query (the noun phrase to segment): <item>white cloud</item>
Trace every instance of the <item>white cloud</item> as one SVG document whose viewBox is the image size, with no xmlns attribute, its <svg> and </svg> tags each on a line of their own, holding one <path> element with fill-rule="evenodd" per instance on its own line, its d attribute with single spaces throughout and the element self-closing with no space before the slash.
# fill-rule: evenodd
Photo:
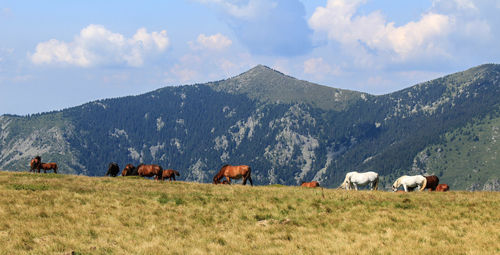
<svg viewBox="0 0 500 255">
<path fill-rule="evenodd" d="M 364 46 L 377 51 L 391 54 L 398 59 L 402 60 L 413 57 L 417 57 L 423 54 L 433 54 L 446 55 L 442 46 L 435 42 L 444 37 L 452 30 L 453 20 L 448 16 L 430 12 L 423 15 L 420 20 L 414 22 L 410 22 L 402 26 L 395 26 L 394 22 L 387 22 L 385 18 L 380 12 L 376 11 L 363 16 L 355 14 L 358 8 L 365 1 L 329 0 L 326 7 L 318 7 L 309 20 L 309 26 L 317 32 L 327 34 L 328 39 L 336 41 L 344 45 L 358 45 L 360 48 Z"/>
<path fill-rule="evenodd" d="M 148 33 L 145 28 L 140 28 L 131 38 L 127 38 L 121 34 L 110 31 L 101 25 L 89 25 L 80 31 L 80 34 L 76 36 L 72 42 L 63 42 L 56 39 L 52 39 L 48 41 L 39 43 L 36 47 L 35 53 L 30 56 L 31 60 L 34 64 L 52 64 L 59 63 L 85 67 L 101 65 L 124 65 L 136 67 L 142 66 L 146 57 L 155 53 L 160 53 L 165 51 L 169 45 L 169 39 L 165 30 L 157 32 Z"/>
<path fill-rule="evenodd" d="M 232 41 L 227 37 L 219 33 L 216 33 L 218 34 L 208 36 L 204 34 L 200 34 L 197 38 L 196 42 L 189 42 L 189 44 L 192 49 L 199 50 L 214 50 L 219 51 L 227 48 L 231 46 L 232 45 Z"/>
<path fill-rule="evenodd" d="M 326 61 L 324 61 L 322 57 L 317 57 L 319 58 L 311 58 L 304 61 L 304 73 L 307 74 L 311 74 L 317 76 L 322 77 L 330 75 L 340 75 L 341 73 L 340 68 L 338 67 L 333 67 L 329 65 Z"/>
</svg>

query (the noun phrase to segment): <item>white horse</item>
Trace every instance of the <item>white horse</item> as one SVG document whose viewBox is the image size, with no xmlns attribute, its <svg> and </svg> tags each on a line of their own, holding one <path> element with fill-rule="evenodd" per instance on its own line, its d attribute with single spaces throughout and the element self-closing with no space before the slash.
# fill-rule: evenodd
<svg viewBox="0 0 500 255">
<path fill-rule="evenodd" d="M 402 185 L 403 185 L 404 191 L 408 193 L 408 188 L 413 188 L 418 187 L 419 190 L 422 191 L 425 189 L 427 183 L 427 179 L 423 176 L 422 175 L 408 176 L 404 175 L 397 179 L 394 183 L 392 187 L 393 191 L 395 192 Z"/>
<path fill-rule="evenodd" d="M 378 186 L 379 178 L 377 173 L 373 172 L 357 173 L 359 172 L 348 172 L 346 175 L 344 182 L 342 183 L 340 187 L 349 190 L 353 189 L 358 190 L 358 186 L 363 186 L 370 185 L 370 189 L 373 190 L 377 190 Z"/>
</svg>

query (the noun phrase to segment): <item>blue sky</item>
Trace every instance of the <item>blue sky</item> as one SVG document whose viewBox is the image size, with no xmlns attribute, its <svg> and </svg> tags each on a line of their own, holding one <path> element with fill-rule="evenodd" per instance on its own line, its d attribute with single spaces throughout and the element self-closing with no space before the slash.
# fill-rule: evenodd
<svg viewBox="0 0 500 255">
<path fill-rule="evenodd" d="M 200 83 L 227 78 L 243 72 L 258 64 L 264 64 L 291 76 L 329 86 L 378 94 L 389 93 L 425 81 L 485 63 L 499 63 L 500 51 L 498 44 L 500 37 L 500 1 L 493 0 L 221 0 L 123 1 L 0 1 L 0 114 L 28 114 L 62 109 L 99 99 L 139 94 L 166 86 Z"/>
</svg>

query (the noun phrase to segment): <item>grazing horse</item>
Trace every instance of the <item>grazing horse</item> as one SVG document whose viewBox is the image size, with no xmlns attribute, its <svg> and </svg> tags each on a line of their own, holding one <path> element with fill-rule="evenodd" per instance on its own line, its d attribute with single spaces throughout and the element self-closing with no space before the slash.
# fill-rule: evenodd
<svg viewBox="0 0 500 255">
<path fill-rule="evenodd" d="M 234 179 L 238 179 L 243 178 L 243 185 L 246 185 L 246 181 L 249 180 L 251 185 L 253 186 L 253 183 L 251 177 L 251 170 L 250 166 L 244 165 L 234 166 L 228 165 L 224 165 L 220 170 L 214 177 L 213 179 L 213 183 L 216 184 L 220 183 L 221 179 L 225 176 L 229 184 L 231 182 L 231 178 Z"/>
<path fill-rule="evenodd" d="M 39 156 L 37 156 L 31 160 L 30 163 L 30 172 L 36 172 L 34 171 L 38 168 L 38 164 L 39 165 L 41 161 L 41 157 Z"/>
<path fill-rule="evenodd" d="M 360 173 L 353 171 L 355 172 L 349 172 L 347 173 L 344 181 L 341 185 L 340 187 L 349 190 L 353 189 L 358 190 L 358 186 L 365 186 L 370 185 L 370 190 L 378 190 L 378 186 L 379 178 L 377 173 L 375 172 L 370 172 Z"/>
<path fill-rule="evenodd" d="M 446 184 L 439 184 L 438 186 L 437 184 L 436 191 L 440 192 L 444 192 L 449 191 L 449 186 Z"/>
<path fill-rule="evenodd" d="M 153 177 L 154 175 L 154 179 L 157 180 L 162 177 L 163 171 L 162 167 L 158 165 L 154 164 L 152 164 L 148 165 L 140 164 L 137 168 L 138 175 L 142 177 Z"/>
<path fill-rule="evenodd" d="M 113 162 L 109 164 L 108 170 L 106 174 L 105 175 L 105 176 L 109 176 L 116 177 L 118 174 L 120 169 L 119 168 L 118 164 L 114 162 Z"/>
<path fill-rule="evenodd" d="M 134 165 L 130 164 L 127 164 L 123 170 L 122 172 L 122 176 L 137 176 L 138 174 L 137 169 Z"/>
<path fill-rule="evenodd" d="M 37 169 L 39 174 L 41 168 L 42 170 L 43 168 L 44 172 L 45 174 L 47 170 L 52 170 L 50 169 L 54 170 L 54 173 L 57 173 L 58 165 L 55 163 L 40 163 L 39 162 L 38 167 Z"/>
<path fill-rule="evenodd" d="M 427 181 L 427 185 L 426 183 L 425 189 L 430 189 L 430 191 L 435 191 L 435 190 L 439 183 L 439 178 L 437 176 L 433 175 L 431 176 L 425 176 L 425 177 Z"/>
<path fill-rule="evenodd" d="M 421 175 L 409 176 L 404 175 L 399 178 L 393 183 L 392 188 L 392 189 L 395 193 L 401 185 L 403 185 L 404 191 L 407 192 L 409 188 L 413 188 L 418 187 L 419 190 L 422 191 L 425 189 L 427 183 L 427 179 Z"/>
<path fill-rule="evenodd" d="M 316 181 L 312 181 L 310 182 L 302 182 L 301 185 L 303 187 L 309 187 L 311 188 L 320 187 L 320 184 Z"/>
<path fill-rule="evenodd" d="M 172 177 L 174 181 L 176 181 L 175 176 L 180 176 L 179 172 L 175 170 L 171 169 L 167 169 L 169 170 L 163 170 L 162 179 L 163 180 L 167 178 L 169 178 L 170 181 L 172 181 Z"/>
</svg>

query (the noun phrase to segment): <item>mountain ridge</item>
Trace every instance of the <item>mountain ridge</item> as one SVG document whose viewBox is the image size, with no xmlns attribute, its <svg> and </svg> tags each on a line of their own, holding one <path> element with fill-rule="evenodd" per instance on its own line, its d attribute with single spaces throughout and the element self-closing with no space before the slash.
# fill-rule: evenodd
<svg viewBox="0 0 500 255">
<path fill-rule="evenodd" d="M 378 171 L 381 175 L 381 187 L 388 187 L 398 175 L 410 173 L 437 173 L 442 180 L 461 189 L 500 189 L 498 171 L 493 170 L 495 160 L 491 160 L 500 150 L 495 144 L 497 123 L 500 113 L 500 65 L 483 65 L 416 85 L 390 94 L 375 96 L 366 93 L 336 89 L 296 79 L 260 65 L 240 75 L 224 80 L 202 84 L 163 88 L 140 95 L 94 101 L 83 105 L 55 112 L 14 117 L 5 115 L 0 116 L 0 168 L 25 170 L 30 158 L 40 154 L 44 160 L 61 162 L 61 172 L 90 175 L 104 175 L 108 162 L 117 161 L 121 167 L 128 163 L 156 163 L 168 168 L 181 169 L 181 180 L 210 182 L 211 177 L 224 163 L 252 165 L 253 179 L 259 184 L 274 183 L 296 185 L 302 181 L 317 180 L 327 187 L 334 187 L 343 180 L 344 174 L 349 171 Z M 447 163 L 449 159 L 458 157 L 457 152 L 466 153 L 466 146 L 476 146 L 486 157 L 469 152 L 474 161 L 462 167 Z M 473 141 L 468 143 L 456 143 L 458 138 Z M 469 131 L 460 131 L 470 125 Z M 460 137 L 451 141 L 450 136 Z M 446 150 L 452 146 L 454 151 Z"/>
</svg>

